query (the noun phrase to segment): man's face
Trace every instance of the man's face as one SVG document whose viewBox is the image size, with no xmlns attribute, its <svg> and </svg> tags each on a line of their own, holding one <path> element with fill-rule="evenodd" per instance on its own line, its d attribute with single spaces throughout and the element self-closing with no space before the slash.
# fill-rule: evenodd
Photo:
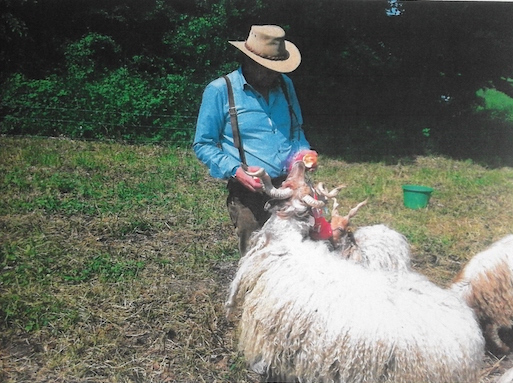
<svg viewBox="0 0 513 383">
<path fill-rule="evenodd" d="M 257 63 L 250 58 L 246 58 L 244 64 L 244 74 L 248 82 L 252 85 L 256 87 L 264 87 L 269 88 L 275 85 L 279 77 L 280 73 L 271 70 Z"/>
</svg>

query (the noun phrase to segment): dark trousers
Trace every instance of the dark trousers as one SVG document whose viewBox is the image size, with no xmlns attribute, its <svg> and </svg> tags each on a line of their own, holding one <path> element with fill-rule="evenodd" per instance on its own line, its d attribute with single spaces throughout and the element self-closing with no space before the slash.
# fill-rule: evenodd
<svg viewBox="0 0 513 383">
<path fill-rule="evenodd" d="M 264 209 L 264 205 L 271 198 L 262 192 L 252 192 L 246 188 L 235 179 L 230 179 L 227 186 L 229 193 L 227 200 L 227 206 L 230 217 L 235 227 L 239 240 L 239 251 L 241 256 L 245 255 L 248 248 L 250 238 L 252 233 L 260 229 L 270 217 L 270 213 Z M 272 180 L 275 187 L 279 187 L 286 177 L 284 176 Z"/>
</svg>

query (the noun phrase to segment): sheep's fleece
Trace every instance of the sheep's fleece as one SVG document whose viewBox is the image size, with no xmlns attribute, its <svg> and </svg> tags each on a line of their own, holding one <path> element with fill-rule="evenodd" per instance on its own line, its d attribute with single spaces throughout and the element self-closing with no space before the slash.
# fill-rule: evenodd
<svg viewBox="0 0 513 383">
<path fill-rule="evenodd" d="M 454 279 L 451 289 L 466 301 L 469 306 L 473 308 L 483 328 L 484 333 L 492 351 L 505 354 L 511 351 L 507 343 L 502 340 L 499 334 L 499 329 L 511 329 L 513 325 L 513 235 L 511 234 L 494 243 L 490 247 L 474 256 Z"/>
<path fill-rule="evenodd" d="M 410 246 L 406 238 L 401 234 L 396 231 L 391 229 L 384 225 L 380 224 L 379 225 L 365 226 L 358 229 L 354 234 L 356 246 L 348 251 L 348 258 L 358 263 L 360 263 L 367 268 L 378 270 L 394 270 L 402 272 L 408 272 L 411 268 L 411 255 Z"/>
<path fill-rule="evenodd" d="M 299 230 L 289 227 L 298 223 L 293 220 L 283 220 L 274 216 L 257 235 L 255 247 L 242 258 L 227 301 L 229 312 L 237 307 L 241 312 L 239 346 L 251 368 L 271 381 L 290 382 L 348 382 L 415 383 L 426 382 L 467 383 L 476 382 L 484 353 L 484 340 L 472 310 L 455 294 L 437 287 L 422 276 L 413 272 L 400 273 L 391 271 L 368 269 L 329 251 L 324 244 L 305 239 Z"/>
</svg>

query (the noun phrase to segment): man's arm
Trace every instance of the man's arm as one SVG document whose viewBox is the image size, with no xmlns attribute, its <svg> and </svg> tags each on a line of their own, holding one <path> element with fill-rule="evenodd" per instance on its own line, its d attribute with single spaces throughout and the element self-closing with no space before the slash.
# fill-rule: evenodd
<svg viewBox="0 0 513 383">
<path fill-rule="evenodd" d="M 199 160 L 205 164 L 209 169 L 211 176 L 215 178 L 227 179 L 235 175 L 237 169 L 240 165 L 240 161 L 236 158 L 225 153 L 221 147 L 221 139 L 225 124 L 225 117 L 228 112 L 224 110 L 226 105 L 226 98 L 221 89 L 211 83 L 205 89 L 200 107 L 193 146 L 195 153 Z"/>
</svg>

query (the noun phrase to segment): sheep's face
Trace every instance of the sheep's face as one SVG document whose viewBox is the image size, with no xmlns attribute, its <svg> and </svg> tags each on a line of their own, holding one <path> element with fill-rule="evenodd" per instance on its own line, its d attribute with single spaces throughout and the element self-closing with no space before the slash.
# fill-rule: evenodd
<svg viewBox="0 0 513 383">
<path fill-rule="evenodd" d="M 334 202 L 333 206 L 331 224 L 332 232 L 333 230 L 332 242 L 336 248 L 342 248 L 347 247 L 348 242 L 350 244 L 354 243 L 354 238 L 352 238 L 352 234 L 349 227 L 350 223 L 350 219 L 355 216 L 358 211 L 361 207 L 366 205 L 367 200 L 360 203 L 355 207 L 351 209 L 349 213 L 345 216 L 341 216 L 338 212 L 339 205 L 334 197 Z"/>
<path fill-rule="evenodd" d="M 305 196 L 309 196 L 313 197 L 314 193 L 312 188 L 306 180 L 306 167 L 303 161 L 296 161 L 293 165 L 289 174 L 286 179 L 282 184 L 281 188 L 287 188 L 292 189 L 293 193 L 292 194 L 291 199 L 302 200 Z"/>
<path fill-rule="evenodd" d="M 264 191 L 273 198 L 266 208 L 274 212 L 285 212 L 285 216 L 290 216 L 295 213 L 299 216 L 306 214 L 311 207 L 318 208 L 324 207 L 325 203 L 315 198 L 315 194 L 313 189 L 305 178 L 306 167 L 303 161 L 297 161 L 292 165 L 291 170 L 287 178 L 282 184 L 281 188 L 275 188 L 272 184 L 271 179 L 264 169 L 260 169 L 255 172 L 246 172 L 248 175 L 260 178 L 264 187 Z"/>
<path fill-rule="evenodd" d="M 286 199 L 273 199 L 267 204 L 266 209 L 274 213 L 281 218 L 287 219 L 293 217 L 302 219 L 306 217 L 310 218 L 312 216 L 311 212 L 311 208 L 323 208 L 324 202 L 316 199 L 314 191 L 306 179 L 306 167 L 303 161 L 298 161 L 293 164 L 290 172 L 287 178 L 278 190 L 282 192 L 276 194 L 288 195 Z M 267 194 L 273 196 L 274 192 Z"/>
</svg>

